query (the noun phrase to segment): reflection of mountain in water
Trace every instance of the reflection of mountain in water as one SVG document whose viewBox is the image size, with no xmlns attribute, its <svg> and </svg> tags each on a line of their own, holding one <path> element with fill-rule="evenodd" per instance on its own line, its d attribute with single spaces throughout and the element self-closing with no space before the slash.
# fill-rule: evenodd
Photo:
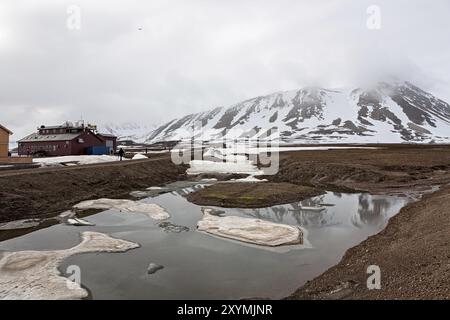
<svg viewBox="0 0 450 320">
<path fill-rule="evenodd" d="M 359 204 L 357 213 L 353 215 L 351 220 L 353 225 L 360 228 L 364 225 L 376 226 L 380 225 L 385 222 L 388 218 L 388 211 L 393 205 L 395 200 L 391 198 L 380 196 L 376 196 L 365 193 L 366 194 L 360 194 L 358 197 Z"/>
<path fill-rule="evenodd" d="M 378 195 L 372 195 L 367 193 L 355 194 L 349 194 L 333 192 L 327 192 L 326 194 L 314 197 L 295 203 L 264 208 L 251 208 L 247 209 L 235 208 L 227 208 L 216 213 L 219 214 L 249 216 L 253 218 L 279 223 L 297 225 L 308 228 L 320 228 L 338 225 L 351 225 L 358 228 L 366 226 L 381 226 L 389 217 L 390 211 L 398 201 L 397 198 Z M 184 197 L 207 186 L 204 184 L 196 184 L 173 189 L 171 194 Z M 323 211 L 317 211 L 302 209 L 305 207 L 322 207 Z"/>
<path fill-rule="evenodd" d="M 393 207 L 397 203 L 398 199 L 379 195 L 361 194 L 352 194 L 330 193 L 308 199 L 300 202 L 266 208 L 244 209 L 227 209 L 227 215 L 237 213 L 243 216 L 248 216 L 277 223 L 281 223 L 295 225 L 299 225 L 306 228 L 320 228 L 339 225 L 350 225 L 360 228 L 367 226 L 379 226 L 386 222 Z M 303 209 L 305 207 L 322 207 L 323 211 L 315 211 Z"/>
<path fill-rule="evenodd" d="M 266 220 L 278 223 L 295 224 L 305 227 L 323 227 L 337 224 L 334 218 L 334 213 L 332 210 L 328 210 L 329 207 L 325 207 L 323 211 L 311 211 L 302 209 L 302 207 L 313 207 L 320 206 L 324 201 L 324 195 L 305 200 L 300 202 L 266 208 L 254 209 L 237 209 L 241 214 L 264 220 Z"/>
</svg>

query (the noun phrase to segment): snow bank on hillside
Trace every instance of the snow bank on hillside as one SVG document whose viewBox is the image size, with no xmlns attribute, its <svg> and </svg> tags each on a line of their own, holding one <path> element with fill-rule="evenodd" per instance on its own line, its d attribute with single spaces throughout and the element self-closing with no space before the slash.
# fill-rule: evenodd
<svg viewBox="0 0 450 320">
<path fill-rule="evenodd" d="M 205 160 L 194 160 L 190 161 L 190 167 L 187 171 L 188 174 L 215 173 L 236 173 L 241 174 L 260 175 L 264 174 L 255 165 L 244 156 L 236 156 L 230 161 L 224 162 L 220 162 Z"/>
<path fill-rule="evenodd" d="M 135 155 L 134 155 L 132 159 L 133 160 L 144 160 L 149 158 L 144 155 L 139 153 Z"/>
<path fill-rule="evenodd" d="M 244 182 L 251 183 L 266 182 L 269 180 L 265 179 L 259 179 L 251 175 L 245 178 L 237 179 L 232 179 L 229 181 L 236 182 Z"/>
<path fill-rule="evenodd" d="M 120 159 L 116 156 L 102 155 L 81 155 L 79 156 L 65 156 L 57 157 L 41 158 L 37 158 L 33 159 L 33 163 L 39 163 L 43 167 L 52 167 L 66 165 L 84 165 L 100 163 L 117 161 Z"/>
<path fill-rule="evenodd" d="M 234 154 L 250 154 L 267 153 L 297 151 L 304 151 L 327 150 L 334 150 L 357 149 L 378 149 L 378 147 L 352 146 L 313 146 L 309 147 L 305 146 L 298 147 L 296 146 L 275 146 L 271 147 L 267 146 L 261 147 L 250 146 L 243 144 L 235 144 L 237 145 L 232 145 L 228 148 L 210 148 L 202 155 L 205 157 L 214 157 L 220 159 L 225 157 L 226 159 Z"/>
</svg>

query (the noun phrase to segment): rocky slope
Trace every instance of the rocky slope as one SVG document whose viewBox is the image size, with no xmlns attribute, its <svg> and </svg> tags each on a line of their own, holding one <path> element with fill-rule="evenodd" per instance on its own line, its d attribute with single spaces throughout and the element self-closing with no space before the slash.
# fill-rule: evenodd
<svg viewBox="0 0 450 320">
<path fill-rule="evenodd" d="M 258 137 L 262 139 L 279 137 L 284 141 L 302 143 L 390 143 L 413 142 L 417 143 L 442 142 L 450 142 L 450 105 L 408 82 L 381 82 L 369 89 L 353 88 L 331 90 L 317 87 L 309 87 L 294 91 L 280 92 L 250 99 L 227 108 L 218 108 L 205 112 L 185 116 L 179 119 L 175 119 L 157 128 L 147 135 L 147 142 L 155 142 L 165 140 L 182 140 L 200 136 L 205 140 L 215 140 L 224 135 L 228 138 Z M 272 128 L 278 128 L 276 135 Z"/>
</svg>

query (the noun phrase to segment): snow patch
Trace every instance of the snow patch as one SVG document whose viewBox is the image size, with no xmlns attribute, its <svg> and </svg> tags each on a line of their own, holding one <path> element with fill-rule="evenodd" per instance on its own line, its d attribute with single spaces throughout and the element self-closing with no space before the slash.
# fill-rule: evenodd
<svg viewBox="0 0 450 320">
<path fill-rule="evenodd" d="M 113 238 L 105 234 L 94 232 L 82 232 L 82 242 L 76 246 L 69 249 L 49 251 L 28 251 L 8 252 L 4 253 L 0 260 L 0 299 L 11 300 L 57 300 L 80 299 L 88 297 L 88 292 L 77 283 L 73 282 L 62 276 L 58 268 L 64 259 L 77 254 L 93 252 L 123 252 L 140 247 L 137 243 L 130 242 L 125 240 Z"/>
<path fill-rule="evenodd" d="M 261 175 L 264 173 L 261 171 L 254 165 L 252 161 L 247 160 L 246 156 L 234 156 L 230 161 L 224 162 L 220 162 L 205 160 L 190 160 L 190 167 L 187 171 L 188 174 L 215 173 L 236 173 L 240 174 Z"/>
<path fill-rule="evenodd" d="M 69 164 L 78 165 L 86 165 L 100 163 L 119 161 L 118 157 L 106 155 L 81 155 L 79 156 L 65 156 L 59 157 L 37 158 L 33 159 L 33 162 L 41 165 L 41 167 L 56 167 L 64 165 L 62 164 L 71 165 Z"/>
<path fill-rule="evenodd" d="M 146 188 L 146 190 L 160 190 L 164 189 L 164 188 L 156 186 L 151 186 L 153 187 Z"/>
<path fill-rule="evenodd" d="M 233 216 L 219 216 L 210 214 L 211 209 L 203 209 L 204 216 L 198 223 L 198 230 L 220 237 L 226 238 L 239 241 L 257 245 L 275 247 L 275 246 L 301 244 L 304 244 L 304 233 L 302 229 L 298 227 L 287 225 L 274 223 L 258 219 Z"/>
<path fill-rule="evenodd" d="M 0 223 L 0 231 L 23 229 L 31 228 L 35 227 L 39 225 L 41 221 L 38 219 L 23 219 L 21 220 L 17 220 L 4 223 Z"/>
<path fill-rule="evenodd" d="M 113 209 L 118 210 L 122 212 L 137 213 L 145 214 L 150 218 L 157 220 L 163 220 L 169 218 L 170 216 L 162 207 L 156 204 L 152 204 L 123 199 L 114 199 L 100 198 L 102 199 L 84 201 L 77 204 L 72 208 L 80 210 L 93 209 L 106 209 L 104 210 Z"/>
<path fill-rule="evenodd" d="M 144 155 L 139 153 L 135 155 L 134 155 L 132 159 L 133 160 L 144 160 L 149 158 Z"/>
<path fill-rule="evenodd" d="M 72 218 L 68 218 L 66 222 L 68 225 L 79 226 L 92 226 L 96 225 L 86 220 L 74 217 Z"/>
<path fill-rule="evenodd" d="M 243 182 L 252 183 L 265 182 L 269 180 L 265 179 L 259 179 L 255 177 L 250 175 L 251 176 L 245 177 L 247 178 L 236 179 L 232 179 L 229 181 L 238 182 Z"/>
</svg>

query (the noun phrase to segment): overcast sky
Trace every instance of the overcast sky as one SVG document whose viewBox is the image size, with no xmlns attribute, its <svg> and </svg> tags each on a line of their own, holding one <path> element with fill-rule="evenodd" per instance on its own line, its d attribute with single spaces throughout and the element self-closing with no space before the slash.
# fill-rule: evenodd
<svg viewBox="0 0 450 320">
<path fill-rule="evenodd" d="M 410 81 L 450 102 L 450 0 L 420 1 L 374 1 L 224 0 L 151 0 L 145 1 L 85 0 L 0 0 L 0 123 L 15 131 L 14 141 L 31 132 L 40 124 L 56 124 L 81 118 L 98 124 L 130 122 L 156 124 L 190 113 L 227 105 L 259 95 L 311 85 L 330 87 L 364 85 L 391 75 Z M 372 4 L 380 8 L 380 21 L 375 12 L 367 9 Z"/>
</svg>

